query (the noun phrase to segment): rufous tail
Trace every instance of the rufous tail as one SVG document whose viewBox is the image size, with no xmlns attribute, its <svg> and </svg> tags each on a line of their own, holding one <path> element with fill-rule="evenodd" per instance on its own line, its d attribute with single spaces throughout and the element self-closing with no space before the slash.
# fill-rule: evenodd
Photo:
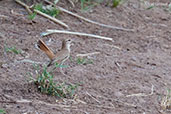
<svg viewBox="0 0 171 114">
<path fill-rule="evenodd" d="M 40 38 L 38 42 L 39 43 L 37 43 L 39 48 L 46 53 L 47 56 L 52 60 L 54 56 L 54 54 L 46 45 Z"/>
</svg>

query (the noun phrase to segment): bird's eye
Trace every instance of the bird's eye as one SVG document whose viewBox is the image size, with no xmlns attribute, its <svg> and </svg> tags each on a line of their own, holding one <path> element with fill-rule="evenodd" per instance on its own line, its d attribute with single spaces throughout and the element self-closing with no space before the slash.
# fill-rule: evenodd
<svg viewBox="0 0 171 114">
<path fill-rule="evenodd" d="M 70 39 L 67 41 L 72 41 Z"/>
</svg>

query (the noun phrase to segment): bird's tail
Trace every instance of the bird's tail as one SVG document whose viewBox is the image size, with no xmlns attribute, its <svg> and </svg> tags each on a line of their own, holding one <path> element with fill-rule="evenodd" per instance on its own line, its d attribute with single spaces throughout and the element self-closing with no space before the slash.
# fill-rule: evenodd
<svg viewBox="0 0 171 114">
<path fill-rule="evenodd" d="M 54 56 L 54 54 L 46 45 L 40 38 L 37 44 L 37 45 L 41 50 L 45 52 L 48 57 L 52 60 Z"/>
</svg>

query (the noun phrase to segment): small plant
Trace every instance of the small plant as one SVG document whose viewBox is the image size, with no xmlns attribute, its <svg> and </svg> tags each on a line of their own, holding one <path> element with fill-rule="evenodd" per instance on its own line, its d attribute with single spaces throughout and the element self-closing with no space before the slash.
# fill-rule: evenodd
<svg viewBox="0 0 171 114">
<path fill-rule="evenodd" d="M 51 6 L 52 5 L 43 6 L 43 4 L 41 3 L 39 4 L 34 5 L 33 9 L 39 10 L 40 11 L 53 17 L 57 17 L 59 15 L 60 11 L 60 10 L 56 8 Z M 32 20 L 33 19 L 35 18 L 36 14 L 37 13 L 33 13 L 29 15 L 28 18 Z"/>
<path fill-rule="evenodd" d="M 44 68 L 42 72 L 39 71 L 39 67 L 35 65 L 34 64 L 34 68 L 36 69 L 37 78 L 35 79 L 31 78 L 33 79 L 35 84 L 37 85 L 38 89 L 41 93 L 44 93 L 49 95 L 56 96 L 60 98 L 72 98 L 75 93 L 76 88 L 77 90 L 78 84 L 67 84 L 63 82 L 63 83 L 54 82 L 53 74 L 47 71 L 47 67 L 44 67 Z"/>
<path fill-rule="evenodd" d="M 29 14 L 28 18 L 31 20 L 33 20 L 35 18 L 36 14 L 37 13 L 31 13 L 33 14 Z"/>
<path fill-rule="evenodd" d="M 49 15 L 53 17 L 57 17 L 55 16 L 59 15 L 60 10 L 59 12 L 59 10 L 55 8 L 50 5 L 46 6 L 46 7 L 41 4 L 36 4 L 34 7 L 34 9 L 38 10 Z"/>
<path fill-rule="evenodd" d="M 163 110 L 167 109 L 171 109 L 171 89 L 168 89 L 167 92 L 166 97 L 165 95 L 162 99 L 161 106 Z"/>
<path fill-rule="evenodd" d="M 149 10 L 155 7 L 156 6 L 152 5 L 148 7 L 147 6 L 146 10 Z"/>
<path fill-rule="evenodd" d="M 129 0 L 112 0 L 112 7 L 115 8 L 122 4 L 123 4 Z"/>
<path fill-rule="evenodd" d="M 77 58 L 77 64 L 83 64 L 84 65 L 89 64 L 93 64 L 93 61 L 89 59 L 83 58 Z"/>
<path fill-rule="evenodd" d="M 80 0 L 81 4 L 81 10 L 83 11 L 87 11 L 91 9 L 95 6 L 103 2 L 103 0 Z"/>
<path fill-rule="evenodd" d="M 6 114 L 6 112 L 2 109 L 0 109 L 0 114 Z"/>
<path fill-rule="evenodd" d="M 56 68 L 65 68 L 69 66 L 65 65 L 62 65 L 56 62 L 55 64 Z"/>
<path fill-rule="evenodd" d="M 5 50 L 7 52 L 12 52 L 16 54 L 20 54 L 21 52 L 21 50 L 17 50 L 16 47 L 7 47 L 6 45 Z"/>
<path fill-rule="evenodd" d="M 121 0 L 113 0 L 112 3 L 113 1 L 112 6 L 113 8 L 117 7 L 121 2 Z"/>
</svg>

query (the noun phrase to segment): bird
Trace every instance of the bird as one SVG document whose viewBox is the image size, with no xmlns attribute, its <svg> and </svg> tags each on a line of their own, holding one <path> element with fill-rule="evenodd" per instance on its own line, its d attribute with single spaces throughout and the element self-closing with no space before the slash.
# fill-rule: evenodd
<svg viewBox="0 0 171 114">
<path fill-rule="evenodd" d="M 45 53 L 48 57 L 50 60 L 49 65 L 48 63 L 47 67 L 51 67 L 49 66 L 56 64 L 54 63 L 59 63 L 57 64 L 62 65 L 70 56 L 71 49 L 70 48 L 72 41 L 71 39 L 64 39 L 62 42 L 62 46 L 61 50 L 56 53 L 55 53 L 52 51 L 51 50 L 40 38 L 37 44 L 37 45 L 39 48 L 40 49 L 45 52 Z M 60 70 L 62 70 L 62 67 L 60 67 Z M 62 71 L 61 73 L 63 73 Z"/>
</svg>

